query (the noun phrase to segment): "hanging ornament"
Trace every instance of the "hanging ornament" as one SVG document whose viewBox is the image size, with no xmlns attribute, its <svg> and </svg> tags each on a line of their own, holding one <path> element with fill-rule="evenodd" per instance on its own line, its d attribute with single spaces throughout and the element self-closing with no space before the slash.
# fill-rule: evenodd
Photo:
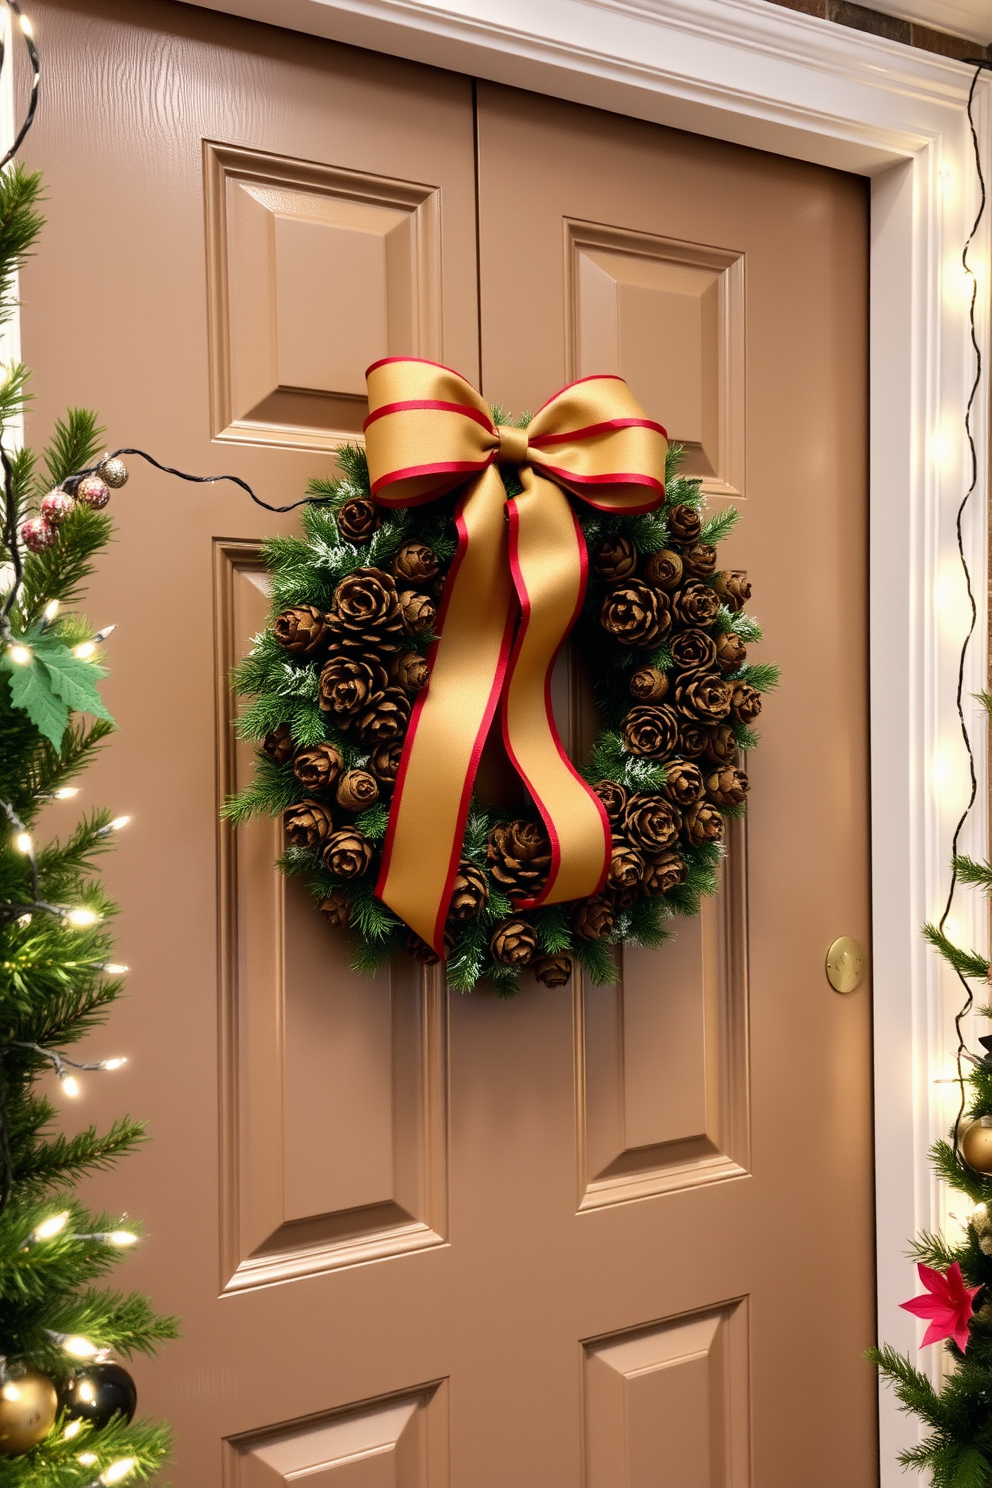
<svg viewBox="0 0 992 1488">
<path fill-rule="evenodd" d="M 40 504 L 40 515 L 51 527 L 58 527 L 71 514 L 75 507 L 75 500 L 69 493 L 60 488 L 55 488 L 43 497 Z"/>
<path fill-rule="evenodd" d="M 29 1371 L 19 1376 L 8 1378 L 0 1388 L 0 1454 L 11 1456 L 27 1452 L 47 1435 L 54 1422 L 58 1407 L 57 1392 L 51 1380 L 39 1372 Z"/>
<path fill-rule="evenodd" d="M 115 1416 L 123 1416 L 128 1423 L 133 1417 L 137 1402 L 137 1392 L 133 1379 L 121 1365 L 113 1363 L 96 1363 L 78 1370 L 65 1382 L 59 1393 L 59 1405 L 69 1416 L 80 1419 L 102 1428 Z"/>
<path fill-rule="evenodd" d="M 28 519 L 22 524 L 20 530 L 21 539 L 28 550 L 34 553 L 39 553 L 52 546 L 56 539 L 56 530 L 42 517 Z"/>
<path fill-rule="evenodd" d="M 95 510 L 101 510 L 107 505 L 110 499 L 110 491 L 107 485 L 99 476 L 89 475 L 80 480 L 75 489 L 77 499 L 84 502 Z"/>
<path fill-rule="evenodd" d="M 97 466 L 97 475 L 111 488 L 118 489 L 124 485 L 128 478 L 128 470 L 121 458 L 105 456 Z"/>
<path fill-rule="evenodd" d="M 981 1174 L 992 1175 L 992 1116 L 987 1115 L 980 1118 L 967 1127 L 960 1140 L 959 1149 L 964 1160 L 973 1170 Z"/>
</svg>

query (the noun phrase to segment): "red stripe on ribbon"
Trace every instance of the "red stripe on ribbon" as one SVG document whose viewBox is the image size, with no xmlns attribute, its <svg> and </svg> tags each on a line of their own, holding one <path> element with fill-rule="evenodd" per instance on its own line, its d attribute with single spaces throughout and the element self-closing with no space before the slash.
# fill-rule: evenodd
<svg viewBox="0 0 992 1488">
<path fill-rule="evenodd" d="M 372 484 L 371 491 L 372 497 L 387 505 L 412 506 L 436 499 L 459 483 L 465 475 L 479 472 L 491 464 L 496 453 L 495 449 L 483 462 L 442 462 L 420 466 L 409 467 L 389 473 Z M 414 478 L 435 474 L 452 474 L 455 479 L 431 488 L 418 496 L 390 501 L 389 496 L 379 496 L 380 491 L 395 483 Z"/>
<path fill-rule="evenodd" d="M 495 427 L 490 419 L 479 410 L 466 405 L 440 400 L 425 400 L 400 401 L 382 405 L 373 410 L 363 422 L 363 431 L 380 418 L 396 412 L 425 410 L 453 412 L 466 416 L 495 436 Z"/>
<path fill-rule="evenodd" d="M 618 429 L 634 427 L 648 428 L 660 434 L 667 440 L 667 431 L 657 422 L 645 419 L 625 418 L 618 418 L 587 426 L 568 432 L 538 435 L 528 441 L 533 448 L 543 448 L 553 445 L 573 442 Z"/>
</svg>

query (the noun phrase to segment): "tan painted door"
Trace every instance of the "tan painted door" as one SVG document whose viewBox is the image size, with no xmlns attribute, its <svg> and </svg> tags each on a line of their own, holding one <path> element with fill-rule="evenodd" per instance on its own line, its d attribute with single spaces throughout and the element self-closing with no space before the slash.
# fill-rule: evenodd
<svg viewBox="0 0 992 1488">
<path fill-rule="evenodd" d="M 36 6 L 50 99 L 29 155 L 47 171 L 52 196 L 43 254 L 25 275 L 25 354 L 39 368 L 33 430 L 71 399 L 99 405 L 114 443 L 138 443 L 189 471 L 237 470 L 275 502 L 293 501 L 362 422 L 364 365 L 387 352 L 424 354 L 477 378 L 480 325 L 484 393 L 515 409 L 538 405 L 569 377 L 616 367 L 678 439 L 714 495 L 746 511 L 733 560 L 748 569 L 785 687 L 767 706 L 748 831 L 734 839 L 720 899 L 660 953 L 627 955 L 618 989 L 528 987 L 516 1001 L 446 995 L 437 973 L 356 979 L 333 935 L 272 871 L 278 832 L 263 823 L 234 842 L 216 826 L 218 801 L 251 764 L 231 746 L 226 672 L 266 615 L 258 539 L 293 526 L 222 487 L 188 487 L 139 469 L 114 501 L 120 539 L 93 584 L 93 621 L 116 622 L 107 695 L 123 729 L 87 781 L 87 793 L 136 818 L 107 873 L 122 903 L 122 948 L 134 994 L 96 1045 L 131 1055 L 123 1075 L 87 1084 L 83 1121 L 130 1109 L 151 1119 L 152 1143 L 93 1189 L 95 1199 L 146 1218 L 149 1240 L 127 1263 L 129 1280 L 184 1317 L 185 1340 L 137 1371 L 144 1407 L 175 1422 L 177 1488 L 274 1488 L 302 1477 L 333 1488 L 859 1488 L 875 1482 L 873 1378 L 859 1356 L 872 1335 L 869 999 L 830 992 L 821 965 L 832 937 L 868 934 L 865 679 L 865 192 L 851 178 L 482 84 L 454 76 L 155 0 L 82 0 Z"/>
</svg>

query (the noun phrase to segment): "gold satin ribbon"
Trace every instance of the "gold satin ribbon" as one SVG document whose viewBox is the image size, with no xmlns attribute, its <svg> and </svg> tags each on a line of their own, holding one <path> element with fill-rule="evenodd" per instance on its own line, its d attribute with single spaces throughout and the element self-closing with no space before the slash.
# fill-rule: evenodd
<svg viewBox="0 0 992 1488">
<path fill-rule="evenodd" d="M 549 691 L 553 664 L 582 607 L 588 566 L 584 540 L 566 491 L 604 512 L 633 513 L 650 510 L 664 501 L 665 431 L 646 417 L 622 378 L 590 377 L 568 386 L 542 407 L 525 430 L 494 425 L 484 399 L 458 374 L 433 362 L 389 357 L 367 371 L 370 412 L 364 429 L 373 500 L 391 508 L 423 504 L 462 486 L 455 512 L 460 543 L 445 586 L 431 654 L 429 683 L 417 696 L 403 749 L 376 895 L 443 957 L 443 932 L 479 758 L 500 698 L 506 751 L 539 809 L 551 842 L 553 860 L 544 888 L 519 908 L 589 897 L 602 887 L 611 852 L 610 828 L 601 804 L 570 763 L 555 728 Z M 514 464 L 524 491 L 509 501 L 497 465 Z"/>
</svg>

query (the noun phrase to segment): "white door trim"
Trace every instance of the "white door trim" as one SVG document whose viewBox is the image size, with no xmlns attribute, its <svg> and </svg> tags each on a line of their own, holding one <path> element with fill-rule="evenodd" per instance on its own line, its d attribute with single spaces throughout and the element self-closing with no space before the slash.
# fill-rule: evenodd
<svg viewBox="0 0 992 1488">
<path fill-rule="evenodd" d="M 938 914 L 947 888 L 950 835 L 967 787 L 954 701 L 963 594 L 956 567 L 954 512 L 968 478 L 962 419 L 972 367 L 959 251 L 977 204 L 964 107 L 972 72 L 958 63 L 755 0 L 341 0 L 195 0 L 198 4 L 563 98 L 871 176 L 871 683 L 877 1206 L 880 1337 L 916 1354 L 918 1327 L 896 1304 L 914 1292 L 915 1277 L 905 1253 L 909 1236 L 944 1220 L 925 1154 L 949 1123 L 952 1087 L 934 1083 L 949 1072 L 954 1039 L 949 1019 L 960 993 L 923 944 L 918 926 Z M 968 695 L 984 686 L 989 397 L 987 382 L 974 408 L 980 476 L 963 533 L 981 611 L 965 682 Z M 897 1449 L 916 1440 L 916 1422 L 896 1412 L 889 1392 L 882 1391 L 882 1483 L 888 1488 L 905 1481 L 894 1460 Z M 990 366 L 988 295 L 991 210 L 975 256 L 983 266 L 978 325 L 985 366 Z M 965 891 L 956 917 L 959 935 L 982 948 L 986 937 L 979 903 Z M 975 101 L 988 177 L 992 177 L 991 87 L 983 80 Z M 983 856 L 988 848 L 982 788 L 964 847 Z M 986 779 L 986 730 L 977 708 L 969 704 L 980 782 Z"/>
</svg>

